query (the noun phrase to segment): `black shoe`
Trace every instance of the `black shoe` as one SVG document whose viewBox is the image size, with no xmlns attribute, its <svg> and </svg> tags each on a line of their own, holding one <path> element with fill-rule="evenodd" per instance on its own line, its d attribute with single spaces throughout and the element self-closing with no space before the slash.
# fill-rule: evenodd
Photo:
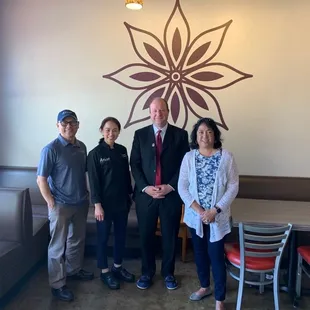
<svg viewBox="0 0 310 310">
<path fill-rule="evenodd" d="M 71 275 L 67 277 L 68 279 L 77 280 L 90 280 L 94 279 L 94 274 L 91 272 L 86 271 L 82 269 L 80 271 L 73 275 Z"/>
<path fill-rule="evenodd" d="M 60 300 L 69 302 L 74 300 L 74 295 L 72 291 L 68 289 L 66 285 L 58 289 L 56 289 L 52 288 L 51 291 L 53 296 Z"/>
<path fill-rule="evenodd" d="M 111 269 L 111 271 L 115 278 L 125 281 L 130 283 L 135 282 L 135 275 L 132 274 L 128 272 L 125 268 L 121 267 L 116 268 L 118 267 L 113 266 Z"/>
<path fill-rule="evenodd" d="M 114 276 L 111 272 L 107 272 L 105 273 L 101 273 L 100 278 L 110 289 L 115 290 L 120 288 L 120 284 L 118 280 Z"/>
</svg>

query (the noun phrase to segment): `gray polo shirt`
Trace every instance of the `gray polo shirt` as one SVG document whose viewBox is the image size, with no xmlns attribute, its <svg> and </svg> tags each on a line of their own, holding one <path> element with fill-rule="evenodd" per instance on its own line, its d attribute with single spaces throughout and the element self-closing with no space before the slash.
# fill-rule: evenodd
<svg viewBox="0 0 310 310">
<path fill-rule="evenodd" d="M 86 169 L 87 151 L 84 143 L 76 139 L 75 145 L 68 142 L 60 135 L 54 140 L 44 147 L 42 151 L 36 175 L 48 178 L 48 183 L 56 204 L 81 205 L 85 205 L 88 201 L 88 195 L 86 181 Z"/>
</svg>

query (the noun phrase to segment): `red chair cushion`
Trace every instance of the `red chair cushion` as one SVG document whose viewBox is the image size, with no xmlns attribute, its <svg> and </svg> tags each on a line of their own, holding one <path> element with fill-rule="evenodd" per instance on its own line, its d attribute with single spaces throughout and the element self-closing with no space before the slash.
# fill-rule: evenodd
<svg viewBox="0 0 310 310">
<path fill-rule="evenodd" d="M 310 246 L 301 246 L 297 248 L 297 250 L 298 252 L 307 263 L 310 264 Z"/>
<path fill-rule="evenodd" d="M 275 257 L 246 257 L 245 260 L 245 266 L 247 269 L 258 270 L 266 270 L 273 269 L 275 266 Z M 240 248 L 238 243 L 227 243 L 229 244 L 225 244 L 225 253 L 228 260 L 232 263 L 238 266 L 240 266 Z M 258 250 L 251 249 L 247 249 L 253 251 L 253 252 Z"/>
</svg>

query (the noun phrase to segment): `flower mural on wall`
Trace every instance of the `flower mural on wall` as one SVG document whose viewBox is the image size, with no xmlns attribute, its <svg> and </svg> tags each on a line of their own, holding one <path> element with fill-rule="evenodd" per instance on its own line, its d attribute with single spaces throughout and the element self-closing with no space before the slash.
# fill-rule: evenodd
<svg viewBox="0 0 310 310">
<path fill-rule="evenodd" d="M 134 51 L 142 62 L 129 64 L 109 74 L 103 75 L 103 78 L 112 80 L 129 89 L 141 91 L 133 103 L 129 116 L 124 128 L 149 119 L 149 106 L 153 98 L 162 97 L 166 99 L 170 108 L 170 122 L 182 128 L 186 127 L 190 112 L 196 117 L 213 117 L 218 125 L 228 130 L 218 101 L 212 91 L 226 88 L 242 80 L 252 77 L 252 75 L 244 73 L 225 63 L 212 61 L 219 52 L 223 44 L 228 29 L 232 22 L 231 20 L 220 26 L 204 31 L 191 40 L 191 33 L 189 24 L 180 6 L 180 1 L 176 0 L 174 8 L 164 28 L 163 41 L 150 32 L 124 23 L 128 31 Z"/>
</svg>

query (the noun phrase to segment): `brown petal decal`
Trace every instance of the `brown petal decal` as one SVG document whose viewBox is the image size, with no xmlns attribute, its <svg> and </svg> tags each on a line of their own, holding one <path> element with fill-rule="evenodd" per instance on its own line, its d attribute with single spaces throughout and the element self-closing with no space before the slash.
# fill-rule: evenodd
<svg viewBox="0 0 310 310">
<path fill-rule="evenodd" d="M 176 28 L 176 29 L 173 36 L 172 43 L 172 50 L 174 58 L 177 61 L 179 58 L 181 51 L 182 44 L 181 43 L 181 37 L 180 32 L 178 28 Z"/>
<path fill-rule="evenodd" d="M 199 72 L 191 76 L 193 78 L 200 81 L 213 81 L 219 79 L 223 77 L 224 76 L 215 72 L 212 72 L 206 71 L 204 72 Z"/>
<path fill-rule="evenodd" d="M 171 113 L 173 121 L 176 123 L 177 122 L 180 111 L 180 104 L 179 97 L 177 93 L 174 93 L 174 94 L 171 101 Z"/>
<path fill-rule="evenodd" d="M 192 55 L 190 57 L 187 63 L 187 66 L 189 66 L 195 63 L 201 59 L 207 51 L 211 43 L 212 42 L 208 42 L 202 45 L 194 51 Z"/>
<path fill-rule="evenodd" d="M 198 87 L 198 88 L 194 85 L 189 84 L 186 88 L 186 93 L 182 94 L 182 97 L 190 112 L 199 119 L 203 117 L 209 117 L 211 116 L 218 125 L 227 130 L 228 128 L 223 117 L 220 105 L 215 97 L 212 93 L 205 89 L 203 90 Z M 208 106 L 207 109 L 197 104 L 197 100 L 191 95 L 189 89 L 191 89 L 198 93 L 202 96 L 205 102 L 208 102 Z"/>
<path fill-rule="evenodd" d="M 164 87 L 162 88 L 161 88 L 155 91 L 155 92 L 150 95 L 145 104 L 143 107 L 143 110 L 148 109 L 151 103 L 154 98 L 162 97 L 163 94 L 165 90 L 165 87 Z"/>
<path fill-rule="evenodd" d="M 149 72 L 141 72 L 134 74 L 130 76 L 133 79 L 140 81 L 145 81 L 143 82 L 149 81 L 153 81 L 161 77 L 161 76 L 155 73 Z"/>
<path fill-rule="evenodd" d="M 167 65 L 166 64 L 165 61 L 163 57 L 158 50 L 149 44 L 144 42 L 145 43 L 143 43 L 146 50 L 149 55 L 154 61 L 163 66 Z"/>
<path fill-rule="evenodd" d="M 208 106 L 203 97 L 196 91 L 191 88 L 186 87 L 188 88 L 186 88 L 188 94 L 192 101 L 200 107 L 206 110 L 209 110 Z"/>
<path fill-rule="evenodd" d="M 133 63 L 135 64 L 130 64 L 123 67 L 109 74 L 103 75 L 103 78 L 109 79 L 129 89 L 136 89 L 134 90 L 145 89 L 151 87 L 157 87 L 160 82 L 166 77 L 163 74 L 161 77 L 160 72 L 154 70 L 150 68 L 145 64 Z"/>
<path fill-rule="evenodd" d="M 189 45 L 190 39 L 190 28 L 187 20 L 181 8 L 180 2 L 181 1 L 177 0 L 174 7 L 172 12 L 169 17 L 164 30 L 164 50 L 169 67 L 170 68 L 174 67 L 178 69 L 182 69 L 180 67 L 184 54 L 187 49 Z"/>
</svg>

